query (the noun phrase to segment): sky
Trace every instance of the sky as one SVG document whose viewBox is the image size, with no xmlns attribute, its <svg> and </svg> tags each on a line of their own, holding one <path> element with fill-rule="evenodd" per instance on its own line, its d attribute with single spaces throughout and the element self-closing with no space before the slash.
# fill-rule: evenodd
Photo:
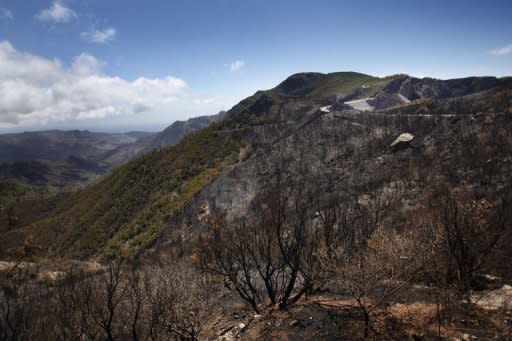
<svg viewBox="0 0 512 341">
<path fill-rule="evenodd" d="M 87 129 L 95 131 L 161 130 L 175 121 L 225 110 L 258 90 L 272 88 L 293 73 L 311 71 L 321 72 L 356 71 L 377 76 L 405 73 L 418 77 L 455 78 L 475 75 L 512 76 L 512 1 L 445 1 L 396 0 L 390 1 L 294 0 L 0 0 L 0 133 L 30 130 L 63 129 Z"/>
</svg>

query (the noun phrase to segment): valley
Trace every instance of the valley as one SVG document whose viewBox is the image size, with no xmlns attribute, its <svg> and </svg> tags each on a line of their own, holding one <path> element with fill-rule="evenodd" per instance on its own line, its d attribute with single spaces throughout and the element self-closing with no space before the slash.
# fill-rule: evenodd
<svg viewBox="0 0 512 341">
<path fill-rule="evenodd" d="M 158 133 L 136 132 L 130 132 L 123 134 L 94 133 L 87 131 L 47 131 L 0 135 L 0 187 L 3 192 L 0 208 L 5 208 L 7 204 L 21 199 L 36 198 L 40 194 L 54 193 L 58 191 L 69 191 L 89 184 L 116 167 L 131 159 L 155 149 L 175 144 L 186 134 L 202 128 L 222 117 L 223 113 L 207 117 L 199 117 L 173 123 L 163 131 Z"/>
</svg>

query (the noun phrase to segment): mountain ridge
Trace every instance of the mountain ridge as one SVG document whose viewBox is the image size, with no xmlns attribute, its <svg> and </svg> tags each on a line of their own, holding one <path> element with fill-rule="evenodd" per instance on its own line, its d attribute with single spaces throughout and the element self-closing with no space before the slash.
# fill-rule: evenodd
<svg viewBox="0 0 512 341">
<path fill-rule="evenodd" d="M 286 87 L 291 95 L 275 89 L 260 91 L 243 100 L 226 113 L 223 120 L 186 137 L 177 145 L 156 150 L 127 163 L 84 190 L 70 194 L 57 212 L 50 203 L 27 214 L 28 204 L 22 203 L 12 208 L 11 213 L 18 218 L 17 226 L 8 226 L 8 216 L 1 217 L 0 231 L 4 231 L 3 250 L 19 251 L 20 241 L 29 239 L 40 245 L 46 245 L 53 256 L 83 258 L 124 257 L 143 252 L 166 257 L 163 251 L 185 245 L 183 241 L 206 226 L 205 216 L 221 208 L 234 219 L 251 213 L 251 203 L 271 180 L 273 166 L 284 162 L 289 164 L 288 176 L 300 178 L 304 175 L 316 179 L 327 179 L 317 187 L 322 189 L 329 180 L 346 187 L 345 195 L 356 197 L 369 195 L 365 189 L 388 190 L 398 174 L 404 175 L 405 186 L 419 187 L 410 183 L 413 172 L 419 172 L 422 183 L 428 183 L 428 174 L 414 167 L 405 172 L 408 156 L 427 169 L 431 165 L 435 174 L 450 183 L 443 170 L 448 164 L 453 167 L 449 159 L 434 162 L 436 153 L 467 154 L 468 172 L 457 175 L 471 184 L 475 183 L 474 171 L 482 164 L 471 161 L 470 156 L 481 151 L 469 153 L 470 144 L 433 143 L 437 135 L 445 141 L 458 138 L 455 128 L 472 130 L 487 140 L 489 132 L 484 131 L 477 116 L 483 106 L 488 114 L 487 129 L 506 141 L 511 138 L 504 127 L 509 127 L 511 107 L 511 81 L 506 79 L 499 80 L 496 87 L 485 87 L 486 96 L 467 96 L 455 102 L 430 88 L 432 83 L 427 79 L 421 89 L 438 97 L 424 97 L 398 106 L 394 103 L 382 112 L 362 111 L 347 107 L 344 100 L 366 84 L 358 81 L 347 87 L 350 79 L 342 81 L 338 93 L 345 96 L 307 96 L 312 90 L 298 98 L 293 87 Z M 398 153 L 391 153 L 389 147 L 399 134 L 407 132 L 415 136 L 413 147 Z M 375 85 L 372 95 L 379 94 L 396 76 Z M 309 171 L 294 169 L 298 159 L 311 165 Z M 407 199 L 416 204 L 428 200 L 428 196 L 415 196 Z M 457 116 L 459 124 L 452 127 L 446 113 Z M 456 81 L 457 89 L 470 83 L 475 80 Z M 318 76 L 313 76 L 316 86 L 324 90 L 325 84 L 318 84 Z M 492 153 L 501 153 L 490 139 Z M 299 92 L 310 87 L 302 82 L 298 86 Z M 504 170 L 511 166 L 507 161 L 498 167 Z M 405 169 L 393 167 L 396 162 Z M 326 105 L 332 109 L 319 110 Z M 374 169 L 373 175 L 366 169 Z M 62 200 L 56 197 L 55 204 Z"/>
</svg>

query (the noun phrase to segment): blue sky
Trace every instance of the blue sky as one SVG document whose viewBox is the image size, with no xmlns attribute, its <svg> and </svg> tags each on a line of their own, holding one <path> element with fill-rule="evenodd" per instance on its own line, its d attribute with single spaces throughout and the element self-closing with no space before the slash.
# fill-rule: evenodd
<svg viewBox="0 0 512 341">
<path fill-rule="evenodd" d="M 379 1 L 203 0 L 122 0 L 0 0 L 0 132 L 18 130 L 60 128 L 74 128 L 98 130 L 161 129 L 176 120 L 228 109 L 238 101 L 260 89 L 271 88 L 291 74 L 304 71 L 330 72 L 351 70 L 381 76 L 402 72 L 421 77 L 451 78 L 478 75 L 512 75 L 512 1 Z"/>
</svg>

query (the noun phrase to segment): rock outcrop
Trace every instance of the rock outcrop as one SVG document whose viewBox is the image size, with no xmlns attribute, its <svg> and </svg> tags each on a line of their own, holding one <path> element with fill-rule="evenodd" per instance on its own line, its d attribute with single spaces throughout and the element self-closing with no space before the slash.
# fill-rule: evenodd
<svg viewBox="0 0 512 341">
<path fill-rule="evenodd" d="M 395 151 L 404 149 L 409 147 L 415 136 L 409 133 L 404 133 L 400 135 L 391 143 L 390 147 Z"/>
</svg>

